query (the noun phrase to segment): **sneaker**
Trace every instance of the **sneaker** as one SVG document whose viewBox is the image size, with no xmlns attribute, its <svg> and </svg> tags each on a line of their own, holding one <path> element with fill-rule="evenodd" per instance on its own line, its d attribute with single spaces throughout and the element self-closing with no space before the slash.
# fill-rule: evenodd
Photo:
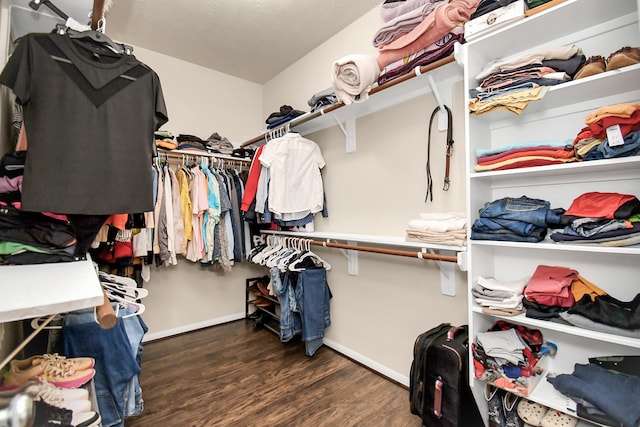
<svg viewBox="0 0 640 427">
<path fill-rule="evenodd" d="M 97 412 L 93 411 L 87 411 L 83 412 L 74 412 L 71 423 L 71 427 L 93 427 L 100 426 L 102 421 L 100 416 Z"/>
<path fill-rule="evenodd" d="M 67 359 L 56 354 L 50 355 L 46 354 L 42 356 L 34 356 L 28 359 L 11 361 L 9 368 L 5 373 L 0 390 L 7 390 L 21 386 L 29 380 L 33 378 L 40 377 L 52 384 L 58 387 L 69 388 L 76 388 L 84 384 L 94 377 L 96 371 L 92 368 L 94 361 L 92 358 L 83 358 Z"/>
<path fill-rule="evenodd" d="M 51 422 L 58 423 L 58 425 L 70 425 L 73 417 L 73 413 L 71 410 L 57 407 L 49 404 L 43 400 L 35 400 L 35 416 L 33 425 L 34 427 L 43 426 L 47 426 Z"/>
<path fill-rule="evenodd" d="M 506 422 L 503 404 L 503 396 L 507 392 L 487 383 L 485 390 L 485 399 L 487 400 L 488 410 L 488 415 L 489 427 L 506 427 Z"/>
<path fill-rule="evenodd" d="M 35 418 L 33 423 L 33 427 L 47 427 L 51 426 L 64 427 L 95 427 L 101 425 L 101 417 L 97 412 L 91 411 L 75 412 L 69 409 L 61 408 L 51 405 L 43 400 L 37 400 L 35 403 Z"/>
<path fill-rule="evenodd" d="M 34 396 L 35 400 L 45 400 L 48 404 L 62 408 L 69 409 L 75 412 L 82 412 L 91 411 L 92 407 L 89 397 L 89 393 L 86 389 L 80 388 L 60 388 L 53 385 L 42 379 L 40 379 L 39 383 L 27 388 L 27 392 Z"/>
<path fill-rule="evenodd" d="M 518 416 L 517 409 L 518 404 L 520 397 L 512 393 L 506 393 L 503 397 L 503 406 L 505 417 L 505 427 L 524 427 L 524 421 Z"/>
</svg>

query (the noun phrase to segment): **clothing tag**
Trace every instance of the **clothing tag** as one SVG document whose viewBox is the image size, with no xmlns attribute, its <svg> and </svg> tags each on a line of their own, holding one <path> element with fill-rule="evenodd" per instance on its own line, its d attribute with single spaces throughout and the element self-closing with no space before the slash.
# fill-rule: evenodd
<svg viewBox="0 0 640 427">
<path fill-rule="evenodd" d="M 617 146 L 624 145 L 624 139 L 621 132 L 620 127 L 617 123 L 616 125 L 611 126 L 606 129 L 607 137 L 609 146 L 612 147 Z"/>
</svg>

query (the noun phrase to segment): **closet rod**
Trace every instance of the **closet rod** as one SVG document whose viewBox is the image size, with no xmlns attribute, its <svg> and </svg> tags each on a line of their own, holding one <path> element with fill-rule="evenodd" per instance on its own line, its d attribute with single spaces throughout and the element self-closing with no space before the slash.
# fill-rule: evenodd
<svg viewBox="0 0 640 427">
<path fill-rule="evenodd" d="M 310 239 L 300 238 L 303 241 L 307 241 L 312 245 L 334 248 L 352 250 L 375 253 L 390 255 L 433 260 L 457 263 L 457 256 L 451 256 L 427 253 L 423 252 L 397 250 L 363 246 L 352 245 L 322 241 L 319 241 Z"/>
<path fill-rule="evenodd" d="M 173 150 L 169 151 L 161 149 L 158 149 L 158 153 L 160 153 L 169 157 L 180 159 L 184 158 L 186 156 L 195 156 L 216 158 L 224 160 L 234 161 L 250 163 L 252 159 L 236 157 L 228 155 L 212 153 L 204 152 L 197 152 L 185 150 Z"/>
<path fill-rule="evenodd" d="M 409 72 L 400 76 L 381 85 L 375 87 L 368 93 L 371 95 L 401 83 L 418 75 L 419 74 L 423 74 L 452 62 L 455 60 L 454 55 L 450 55 L 448 56 L 429 64 L 419 67 L 419 73 L 417 73 L 415 68 Z M 329 113 L 346 105 L 341 101 L 333 105 L 328 106 L 311 114 L 292 119 L 289 123 L 291 128 L 293 127 L 314 119 L 321 115 Z M 265 134 L 263 134 L 244 142 L 239 146 L 243 148 L 260 142 L 264 142 Z"/>
</svg>

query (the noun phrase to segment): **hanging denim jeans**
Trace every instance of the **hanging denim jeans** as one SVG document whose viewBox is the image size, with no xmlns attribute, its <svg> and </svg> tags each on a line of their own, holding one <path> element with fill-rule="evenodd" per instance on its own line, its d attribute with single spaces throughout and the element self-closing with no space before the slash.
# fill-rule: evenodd
<svg viewBox="0 0 640 427">
<path fill-rule="evenodd" d="M 305 348 L 307 356 L 313 356 L 317 350 L 322 344 L 325 328 L 330 326 L 330 292 L 326 278 L 326 270 L 323 268 L 305 268 L 299 272 L 295 294 L 299 312 L 302 320 L 302 338 L 305 343 Z"/>
<path fill-rule="evenodd" d="M 126 414 L 125 401 L 132 379 L 140 374 L 140 365 L 134 356 L 123 320 L 119 319 L 115 326 L 109 329 L 102 329 L 94 318 L 93 310 L 85 310 L 65 315 L 63 324 L 64 348 L 65 357 L 93 357 L 95 361 L 95 367 L 96 373 L 94 379 L 97 400 L 103 427 L 123 427 Z"/>
</svg>

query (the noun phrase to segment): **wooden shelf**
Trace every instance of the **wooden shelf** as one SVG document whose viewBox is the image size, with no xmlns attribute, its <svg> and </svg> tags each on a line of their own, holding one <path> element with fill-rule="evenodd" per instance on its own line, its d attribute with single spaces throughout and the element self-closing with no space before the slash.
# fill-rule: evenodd
<svg viewBox="0 0 640 427">
<path fill-rule="evenodd" d="M 369 98 L 365 101 L 348 105 L 341 102 L 324 108 L 317 111 L 299 116 L 279 127 L 283 127 L 288 125 L 290 129 L 302 135 L 308 134 L 335 126 L 340 122 L 351 120 L 388 108 L 427 93 L 432 90 L 429 84 L 429 77 L 433 78 L 436 84 L 446 86 L 462 80 L 462 69 L 455 61 L 454 56 L 451 55 L 420 68 L 418 73 L 414 70 L 408 73 L 374 88 L 369 92 Z M 278 128 L 267 131 L 241 144 L 241 147 L 264 143 L 269 132 Z"/>
</svg>

